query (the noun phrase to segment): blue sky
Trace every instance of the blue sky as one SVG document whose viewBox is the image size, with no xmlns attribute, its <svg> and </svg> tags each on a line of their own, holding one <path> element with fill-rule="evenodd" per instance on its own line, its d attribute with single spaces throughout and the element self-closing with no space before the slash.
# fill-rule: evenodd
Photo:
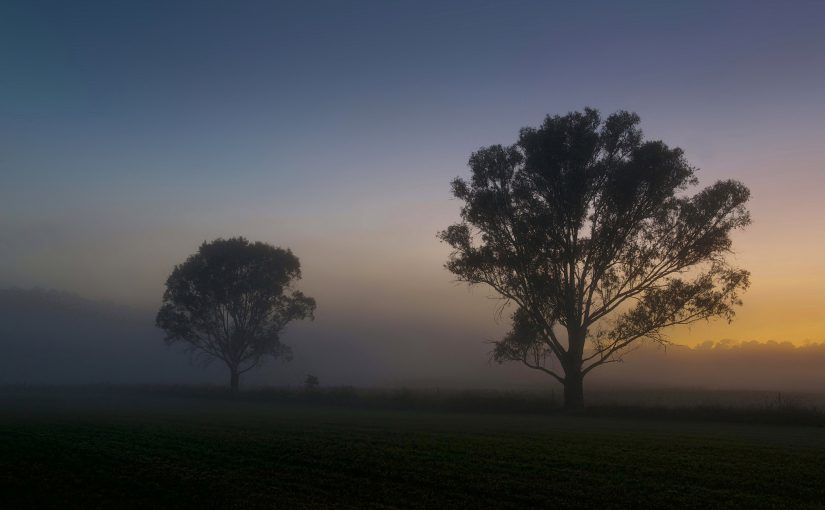
<svg viewBox="0 0 825 510">
<path fill-rule="evenodd" d="M 378 315 L 403 326 L 464 321 L 474 334 L 496 328 L 486 294 L 456 287 L 442 266 L 448 252 L 434 235 L 457 218 L 458 204 L 449 197 L 449 180 L 465 172 L 468 155 L 483 145 L 514 142 L 520 127 L 538 124 L 544 116 L 594 106 L 606 113 L 625 108 L 640 113 L 646 135 L 683 148 L 705 184 L 720 178 L 739 178 L 753 189 L 754 226 L 737 241 L 742 264 L 755 272 L 750 306 L 732 330 L 699 329 L 689 339 L 819 337 L 825 324 L 814 308 L 824 306 L 817 260 L 825 243 L 819 201 L 824 190 L 825 2 L 544 2 L 504 2 L 67 2 L 5 1 L 0 6 L 0 285 L 43 286 L 148 307 L 158 304 L 168 271 L 205 240 L 235 234 L 292 247 L 304 263 L 305 287 L 320 300 L 319 316 L 348 328 L 359 314 Z M 798 312 L 799 330 L 767 328 L 765 313 L 784 303 Z"/>
</svg>

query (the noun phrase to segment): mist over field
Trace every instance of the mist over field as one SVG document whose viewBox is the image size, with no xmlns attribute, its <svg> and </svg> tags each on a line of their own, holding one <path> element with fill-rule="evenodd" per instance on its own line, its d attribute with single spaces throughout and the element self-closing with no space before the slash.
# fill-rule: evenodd
<svg viewBox="0 0 825 510">
<path fill-rule="evenodd" d="M 5 355 L 0 359 L 0 384 L 226 384 L 226 368 L 218 362 L 205 364 L 205 357 L 193 357 L 179 346 L 164 346 L 162 331 L 155 327 L 153 311 L 84 299 L 73 294 L 42 290 L 7 289 L 0 291 L 0 348 Z M 477 331 L 446 327 L 414 328 L 408 323 L 376 319 L 367 328 L 354 319 L 297 324 L 289 329 L 287 338 L 296 353 L 293 362 L 271 360 L 243 378 L 246 385 L 301 386 L 308 373 L 318 376 L 322 385 L 392 388 L 502 389 L 536 391 L 559 390 L 558 385 L 540 374 L 533 374 L 517 364 L 501 365 L 489 361 L 490 346 Z M 825 387 L 825 344 L 819 343 L 762 342 L 708 341 L 693 347 L 673 345 L 666 348 L 648 344 L 628 354 L 622 363 L 610 364 L 591 374 L 591 388 L 598 393 L 613 389 L 692 388 L 698 389 L 815 392 Z"/>
<path fill-rule="evenodd" d="M 231 0 L 0 0 L 0 509 L 179 508 L 398 509 L 822 509 L 825 501 L 825 166 L 825 0 Z"/>
</svg>

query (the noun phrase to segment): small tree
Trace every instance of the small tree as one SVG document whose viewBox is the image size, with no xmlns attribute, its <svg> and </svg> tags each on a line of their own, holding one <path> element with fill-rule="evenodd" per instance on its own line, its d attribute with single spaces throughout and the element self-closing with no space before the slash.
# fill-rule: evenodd
<svg viewBox="0 0 825 510">
<path fill-rule="evenodd" d="M 307 391 L 315 391 L 319 386 L 319 379 L 316 375 L 308 374 L 305 380 L 305 387 Z"/>
<path fill-rule="evenodd" d="M 316 306 L 315 300 L 292 288 L 292 284 L 301 277 L 299 259 L 290 251 L 259 242 L 251 243 L 243 237 L 204 242 L 197 252 L 175 268 L 167 281 L 162 305 L 157 315 L 156 325 L 166 331 L 165 342 L 170 343 L 183 342 L 195 353 L 223 361 L 230 370 L 230 386 L 233 393 L 238 391 L 240 375 L 259 365 L 265 356 L 290 360 L 292 356 L 291 349 L 279 341 L 283 330 L 290 321 L 311 318 Z"/>
<path fill-rule="evenodd" d="M 497 362 L 517 361 L 548 374 L 563 385 L 565 407 L 575 409 L 583 406 L 583 377 L 597 366 L 621 360 L 621 354 L 643 339 L 666 344 L 665 328 L 721 316 L 731 321 L 741 292 L 749 285 L 749 272 L 730 267 L 724 258 L 731 248 L 730 232 L 749 225 L 748 189 L 738 181 L 720 181 L 691 196 L 684 192 L 699 183 L 679 148 L 670 148 L 660 141 L 643 141 L 637 115 L 621 111 L 603 120 L 595 109 L 547 118 L 539 128 L 523 128 L 516 145 L 484 147 L 470 157 L 471 180 L 457 179 L 452 182 L 453 195 L 462 201 L 461 220 L 438 235 L 454 249 L 446 266 L 460 281 L 491 286 L 506 302 L 515 304 L 512 331 L 496 343 L 492 355 Z"/>
</svg>

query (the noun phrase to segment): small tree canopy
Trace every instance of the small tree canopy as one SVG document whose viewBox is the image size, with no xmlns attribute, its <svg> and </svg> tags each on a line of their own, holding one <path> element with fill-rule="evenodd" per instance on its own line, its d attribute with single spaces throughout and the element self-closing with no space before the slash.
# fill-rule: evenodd
<svg viewBox="0 0 825 510">
<path fill-rule="evenodd" d="M 291 360 L 292 350 L 281 342 L 282 331 L 289 322 L 307 318 L 312 319 L 316 301 L 291 287 L 301 276 L 299 259 L 290 251 L 259 242 L 251 243 L 243 237 L 228 239 L 219 239 L 201 245 L 198 252 L 176 267 L 168 278 L 162 304 L 156 319 L 157 326 L 165 330 L 167 343 L 184 342 L 193 352 L 221 360 L 231 369 L 233 389 L 237 389 L 239 375 L 257 366 L 265 356 Z"/>
<path fill-rule="evenodd" d="M 742 291 L 749 285 L 749 272 L 729 266 L 725 257 L 731 250 L 730 232 L 750 224 L 747 187 L 733 180 L 720 181 L 690 196 L 688 189 L 698 184 L 693 167 L 685 160 L 682 150 L 657 141 L 644 141 L 636 114 L 620 111 L 603 120 L 598 111 L 590 109 L 561 116 L 548 116 L 539 128 L 522 128 L 517 144 L 507 146 L 495 145 L 481 149 L 470 156 L 471 178 L 452 181 L 453 195 L 462 201 L 461 220 L 438 235 L 454 249 L 446 266 L 460 281 L 491 286 L 503 299 L 516 305 L 511 332 L 494 345 L 493 358 L 500 362 L 513 360 L 545 372 L 564 384 L 569 407 L 582 406 L 581 379 L 596 366 L 615 361 L 639 339 L 667 343 L 665 328 L 719 316 L 731 320 Z"/>
</svg>

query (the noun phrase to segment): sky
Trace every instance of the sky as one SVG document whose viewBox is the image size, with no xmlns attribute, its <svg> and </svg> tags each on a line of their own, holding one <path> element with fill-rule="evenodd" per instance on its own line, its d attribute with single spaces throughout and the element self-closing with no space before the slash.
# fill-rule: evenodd
<svg viewBox="0 0 825 510">
<path fill-rule="evenodd" d="M 485 363 L 490 341 L 507 329 L 487 291 L 459 286 L 443 267 L 449 251 L 435 234 L 458 219 L 459 203 L 450 197 L 449 181 L 467 174 L 468 155 L 484 145 L 515 142 L 520 127 L 538 125 L 546 114 L 562 114 L 591 105 L 606 114 L 622 109 L 639 113 L 646 137 L 683 148 L 704 186 L 729 177 L 750 186 L 753 225 L 735 236 L 733 262 L 752 271 L 752 285 L 734 322 L 703 324 L 671 331 L 672 340 L 687 345 L 724 341 L 825 342 L 825 277 L 823 273 L 825 162 L 825 1 L 553 2 L 519 0 L 464 2 L 7 1 L 0 3 L 0 287 L 52 288 L 148 310 L 158 307 L 169 271 L 206 240 L 240 235 L 292 249 L 301 259 L 304 277 L 299 287 L 319 301 L 315 324 L 300 326 L 369 360 L 392 354 L 400 362 Z"/>
</svg>

